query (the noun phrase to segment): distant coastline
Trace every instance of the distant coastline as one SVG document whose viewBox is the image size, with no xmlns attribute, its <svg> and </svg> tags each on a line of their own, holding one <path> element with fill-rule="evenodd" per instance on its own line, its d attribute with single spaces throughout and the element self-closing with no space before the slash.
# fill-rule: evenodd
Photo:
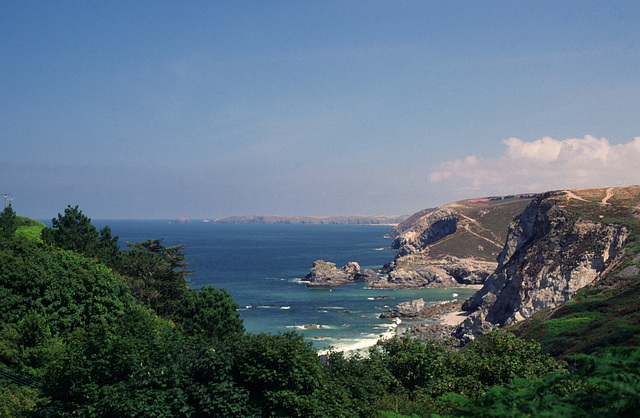
<svg viewBox="0 0 640 418">
<path fill-rule="evenodd" d="M 396 215 L 392 216 L 382 215 L 335 216 L 331 217 L 293 216 L 254 215 L 248 215 L 246 216 L 233 216 L 215 220 L 214 223 L 235 224 L 294 224 L 301 225 L 305 224 L 314 225 L 396 225 L 408 218 L 408 215 Z"/>
</svg>

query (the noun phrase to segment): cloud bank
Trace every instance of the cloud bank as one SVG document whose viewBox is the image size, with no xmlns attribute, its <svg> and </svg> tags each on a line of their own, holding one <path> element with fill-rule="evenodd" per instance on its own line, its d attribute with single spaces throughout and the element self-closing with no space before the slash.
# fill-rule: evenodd
<svg viewBox="0 0 640 418">
<path fill-rule="evenodd" d="M 581 139 L 571 139 L 557 140 L 547 137 L 531 142 L 527 142 L 514 137 L 502 141 L 506 148 L 502 155 L 494 159 L 488 159 L 471 156 L 442 163 L 436 166 L 429 176 L 431 182 L 456 188 L 460 192 L 467 194 L 473 192 L 483 194 L 502 194 L 543 191 L 556 189 L 631 185 L 640 183 L 640 136 L 630 142 L 614 145 L 604 138 L 599 139 L 588 135 Z"/>
</svg>

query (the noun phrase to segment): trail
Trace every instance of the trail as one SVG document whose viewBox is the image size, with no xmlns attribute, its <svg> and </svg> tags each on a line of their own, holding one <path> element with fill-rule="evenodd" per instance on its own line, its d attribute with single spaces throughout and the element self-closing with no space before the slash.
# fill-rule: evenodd
<svg viewBox="0 0 640 418">
<path fill-rule="evenodd" d="M 494 241 L 471 230 L 469 224 L 465 225 L 464 226 L 464 227 L 468 232 L 477 237 L 487 241 L 491 243 L 497 247 L 501 249 L 503 248 L 504 244 L 500 244 Z M 476 220 L 464 214 L 460 213 L 459 214 L 460 216 L 466 219 L 471 222 L 475 223 L 479 228 L 483 229 L 488 232 L 495 236 L 492 232 L 485 228 L 481 226 L 481 224 Z"/>
<path fill-rule="evenodd" d="M 569 190 L 564 190 L 568 199 L 573 198 L 580 201 L 589 202 L 589 201 L 577 195 L 571 191 Z"/>
<path fill-rule="evenodd" d="M 613 196 L 613 188 L 607 188 L 606 192 L 606 196 L 602 199 L 601 204 L 607 204 L 608 200 Z"/>
</svg>

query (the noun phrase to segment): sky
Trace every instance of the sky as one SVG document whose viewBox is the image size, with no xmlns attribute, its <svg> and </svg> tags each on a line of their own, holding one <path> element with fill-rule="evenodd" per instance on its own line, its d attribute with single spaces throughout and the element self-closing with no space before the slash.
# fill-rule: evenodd
<svg viewBox="0 0 640 418">
<path fill-rule="evenodd" d="M 408 0 L 292 1 L 24 1 L 0 0 L 0 194 L 11 194 L 17 215 L 50 220 L 71 204 L 93 219 L 171 219 L 181 216 L 191 219 L 215 219 L 235 215 L 401 215 L 467 198 L 585 187 L 622 186 L 640 184 L 640 3 L 636 1 L 414 1 Z"/>
</svg>

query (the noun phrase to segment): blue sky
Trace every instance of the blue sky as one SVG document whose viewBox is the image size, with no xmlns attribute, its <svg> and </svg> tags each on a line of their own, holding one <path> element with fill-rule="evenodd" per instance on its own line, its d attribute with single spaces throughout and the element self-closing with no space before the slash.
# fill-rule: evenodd
<svg viewBox="0 0 640 418">
<path fill-rule="evenodd" d="M 618 186 L 640 183 L 640 129 L 640 3 L 633 1 L 271 1 L 0 1 L 0 193 L 11 193 L 17 214 L 41 219 L 53 217 L 71 203 L 93 218 L 217 218 L 243 214 L 304 215 L 408 214 L 464 198 L 576 187 Z"/>
</svg>

